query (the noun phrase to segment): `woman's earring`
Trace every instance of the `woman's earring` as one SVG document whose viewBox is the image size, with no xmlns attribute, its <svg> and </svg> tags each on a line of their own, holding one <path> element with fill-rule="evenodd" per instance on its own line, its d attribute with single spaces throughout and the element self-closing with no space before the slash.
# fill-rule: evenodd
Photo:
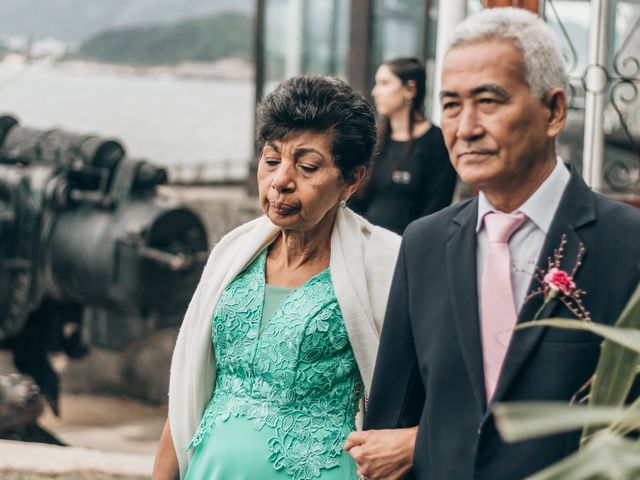
<svg viewBox="0 0 640 480">
<path fill-rule="evenodd" d="M 346 200 L 341 200 L 339 203 L 339 207 L 341 208 L 345 208 L 347 203 Z"/>
</svg>

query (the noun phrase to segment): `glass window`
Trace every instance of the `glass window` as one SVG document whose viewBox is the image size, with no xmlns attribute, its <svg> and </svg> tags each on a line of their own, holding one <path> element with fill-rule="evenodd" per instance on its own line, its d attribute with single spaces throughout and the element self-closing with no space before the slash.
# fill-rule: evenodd
<svg viewBox="0 0 640 480">
<path fill-rule="evenodd" d="M 425 63 L 427 75 L 426 114 L 430 116 L 433 86 L 433 78 L 437 21 L 437 0 L 375 0 L 373 12 L 373 45 L 370 71 L 371 87 L 373 86 L 373 78 L 378 65 L 383 62 L 398 57 L 416 57 Z"/>
<path fill-rule="evenodd" d="M 570 0 L 566 1 L 544 1 L 544 13 L 547 22 L 557 35 L 567 63 L 567 69 L 569 77 L 569 109 L 567 123 L 558 143 L 558 153 L 564 160 L 569 162 L 581 169 L 583 148 L 585 95 L 583 87 L 582 79 L 587 63 L 588 32 L 590 20 L 590 5 L 588 0 Z"/>
<path fill-rule="evenodd" d="M 267 0 L 265 6 L 265 71 L 266 79 L 265 92 L 272 90 L 279 82 L 290 76 L 304 73 L 335 74 L 342 77 L 346 77 L 349 42 L 349 30 L 350 0 Z"/>
<path fill-rule="evenodd" d="M 275 85 L 285 78 L 285 60 L 288 30 L 291 24 L 290 13 L 289 0 L 267 0 L 265 4 L 264 48 L 265 76 L 266 83 L 265 88 L 267 92 L 272 90 Z"/>
<path fill-rule="evenodd" d="M 302 67 L 305 72 L 312 73 L 326 73 L 335 74 L 346 79 L 349 38 L 350 0 L 327 0 L 322 2 L 307 0 L 305 4 L 304 21 L 305 22 Z"/>
<path fill-rule="evenodd" d="M 422 59 L 426 58 L 426 29 L 425 14 L 426 0 L 377 0 L 374 5 L 373 18 L 373 36 L 374 40 L 372 60 L 376 66 L 382 62 L 397 57 L 416 57 Z"/>
<path fill-rule="evenodd" d="M 605 110 L 605 125 L 606 151 L 612 158 L 605 167 L 605 184 L 613 190 L 640 193 L 640 1 L 635 1 L 620 1 L 615 4 L 614 28 L 611 57 L 611 70 L 614 78 L 611 84 L 609 100 Z"/>
</svg>

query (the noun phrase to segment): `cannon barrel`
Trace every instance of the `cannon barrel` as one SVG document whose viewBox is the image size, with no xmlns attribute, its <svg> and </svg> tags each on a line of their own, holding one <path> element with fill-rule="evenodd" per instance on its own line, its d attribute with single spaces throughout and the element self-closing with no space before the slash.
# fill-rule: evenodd
<svg viewBox="0 0 640 480">
<path fill-rule="evenodd" d="M 58 129 L 43 130 L 23 127 L 18 124 L 17 120 L 13 117 L 7 115 L 0 117 L 0 131 L 5 130 L 4 135 L 0 134 L 0 139 L 2 143 L 2 156 L 6 162 L 18 162 L 26 164 L 42 163 L 61 166 L 72 169 L 79 169 L 84 165 L 110 169 L 114 168 L 126 155 L 125 150 L 121 143 L 113 139 L 104 139 L 94 135 L 82 135 Z"/>
</svg>

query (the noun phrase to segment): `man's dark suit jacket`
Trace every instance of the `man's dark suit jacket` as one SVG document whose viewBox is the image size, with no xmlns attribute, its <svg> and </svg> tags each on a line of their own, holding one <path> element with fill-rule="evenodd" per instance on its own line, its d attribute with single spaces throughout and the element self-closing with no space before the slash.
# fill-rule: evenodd
<svg viewBox="0 0 640 480">
<path fill-rule="evenodd" d="M 579 432 L 510 444 L 504 443 L 497 432 L 485 398 L 476 277 L 476 243 L 477 199 L 472 199 L 411 223 L 405 233 L 391 289 L 364 429 L 392 428 L 419 425 L 415 449 L 413 473 L 417 479 L 440 480 L 514 480 L 523 478 L 563 458 L 578 447 Z M 640 281 L 640 211 L 592 192 L 573 171 L 544 242 L 538 264 L 545 271 L 564 234 L 566 238 L 562 268 L 569 272 L 573 269 L 580 243 L 585 247 L 583 262 L 575 276 L 577 286 L 586 291 L 584 303 L 594 321 L 612 325 Z M 587 332 L 539 327 L 514 332 L 492 403 L 539 400 L 569 401 L 589 379 L 595 370 L 601 339 Z M 542 302 L 542 297 L 535 297 L 522 307 L 517 323 L 533 319 Z M 560 301 L 550 301 L 541 317 L 558 316 L 574 318 Z M 530 289 L 540 286 L 534 279 Z"/>
</svg>

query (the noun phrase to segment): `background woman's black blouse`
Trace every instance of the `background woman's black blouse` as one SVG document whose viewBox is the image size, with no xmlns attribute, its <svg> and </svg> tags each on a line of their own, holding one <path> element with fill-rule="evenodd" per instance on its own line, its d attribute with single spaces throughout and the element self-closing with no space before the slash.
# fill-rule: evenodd
<svg viewBox="0 0 640 480">
<path fill-rule="evenodd" d="M 451 203 L 456 181 L 456 174 L 451 164 L 440 128 L 432 126 L 426 133 L 415 139 L 410 155 L 400 164 L 403 154 L 408 142 L 390 140 L 376 161 L 374 175 L 368 188 L 367 199 L 354 198 L 349 206 L 373 223 L 401 234 L 409 223 L 418 218 L 435 212 L 447 206 Z"/>
</svg>

